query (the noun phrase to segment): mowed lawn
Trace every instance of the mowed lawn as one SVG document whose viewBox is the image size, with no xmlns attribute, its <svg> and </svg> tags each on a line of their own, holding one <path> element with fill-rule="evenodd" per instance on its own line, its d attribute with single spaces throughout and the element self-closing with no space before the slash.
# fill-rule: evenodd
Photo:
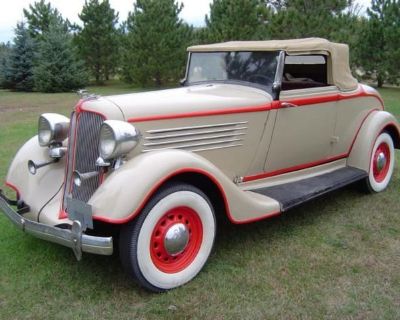
<svg viewBox="0 0 400 320">
<path fill-rule="evenodd" d="M 374 195 L 366 195 L 351 186 L 292 210 L 283 216 L 247 225 L 238 226 L 220 223 L 215 248 L 206 266 L 196 279 L 183 287 L 163 294 L 152 294 L 138 287 L 123 274 L 117 255 L 106 257 L 85 254 L 81 262 L 76 262 L 71 250 L 34 238 L 15 229 L 5 217 L 0 216 L 0 319 L 241 319 L 400 319 L 400 172 L 398 164 L 389 188 L 385 192 Z M 69 114 L 77 99 L 75 94 L 12 93 L 0 90 L 0 180 L 4 181 L 7 168 L 13 156 L 22 143 L 36 133 L 38 114 L 49 111 Z M 400 89 L 381 89 L 388 110 L 400 118 Z M 100 94 L 131 92 L 130 87 L 114 86 L 90 89 Z"/>
</svg>

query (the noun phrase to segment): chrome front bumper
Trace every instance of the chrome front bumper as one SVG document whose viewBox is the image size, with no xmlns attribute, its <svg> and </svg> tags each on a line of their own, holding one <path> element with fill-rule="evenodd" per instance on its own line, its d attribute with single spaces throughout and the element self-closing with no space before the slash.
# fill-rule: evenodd
<svg viewBox="0 0 400 320">
<path fill-rule="evenodd" d="M 112 237 L 99 237 L 87 235 L 82 232 L 82 227 L 80 221 L 73 221 L 71 230 L 51 226 L 25 219 L 15 211 L 12 208 L 8 203 L 4 196 L 0 196 L 0 211 L 4 212 L 5 216 L 9 218 L 19 229 L 38 238 L 52 242 L 71 248 L 74 252 L 77 259 L 80 260 L 83 252 L 102 255 L 112 255 L 113 251 L 113 241 Z"/>
</svg>

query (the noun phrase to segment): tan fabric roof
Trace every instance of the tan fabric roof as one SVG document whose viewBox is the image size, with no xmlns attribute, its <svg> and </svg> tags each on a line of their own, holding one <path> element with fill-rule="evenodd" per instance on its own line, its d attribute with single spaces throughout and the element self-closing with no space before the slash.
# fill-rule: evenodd
<svg viewBox="0 0 400 320">
<path fill-rule="evenodd" d="M 357 80 L 352 76 L 349 64 L 349 49 L 346 44 L 334 43 L 322 38 L 305 38 L 303 39 L 281 40 L 257 41 L 234 41 L 204 45 L 192 46 L 188 48 L 188 52 L 204 52 L 227 51 L 270 51 L 283 50 L 289 54 L 293 54 L 319 52 L 323 51 L 328 52 L 331 57 L 332 65 L 330 69 L 332 76 L 333 84 L 342 90 L 353 90 L 357 88 L 358 84 Z"/>
</svg>

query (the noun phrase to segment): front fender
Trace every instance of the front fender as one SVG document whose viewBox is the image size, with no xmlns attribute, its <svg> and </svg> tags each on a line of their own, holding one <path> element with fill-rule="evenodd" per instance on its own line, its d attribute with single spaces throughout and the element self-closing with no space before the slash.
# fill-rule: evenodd
<svg viewBox="0 0 400 320">
<path fill-rule="evenodd" d="M 215 183 L 223 196 L 228 215 L 231 221 L 237 223 L 247 222 L 264 217 L 270 214 L 279 212 L 279 203 L 275 200 L 252 193 L 240 190 L 222 171 L 210 162 L 197 154 L 181 150 L 164 150 L 141 154 L 126 163 L 121 167 L 110 174 L 94 194 L 89 201 L 93 209 L 93 219 L 111 223 L 125 223 L 137 216 L 150 198 L 158 189 L 161 185 L 174 176 L 181 173 L 194 172 L 205 175 Z"/>
<path fill-rule="evenodd" d="M 361 169 L 367 172 L 370 170 L 370 161 L 375 141 L 379 134 L 383 131 L 387 130 L 391 133 L 395 146 L 399 147 L 400 129 L 399 123 L 393 115 L 385 111 L 375 111 L 368 116 L 357 135 L 347 161 L 348 165 Z"/>
<path fill-rule="evenodd" d="M 36 220 L 38 213 L 44 204 L 49 201 L 60 188 L 64 179 L 65 160 L 62 159 L 56 163 L 40 168 L 35 175 L 29 173 L 27 164 L 30 159 L 37 163 L 51 160 L 48 155 L 48 148 L 39 147 L 37 136 L 34 136 L 23 145 L 19 150 L 12 161 L 7 174 L 6 184 L 14 187 L 18 192 L 21 199 L 30 206 L 31 211 L 23 216 L 29 219 Z"/>
</svg>

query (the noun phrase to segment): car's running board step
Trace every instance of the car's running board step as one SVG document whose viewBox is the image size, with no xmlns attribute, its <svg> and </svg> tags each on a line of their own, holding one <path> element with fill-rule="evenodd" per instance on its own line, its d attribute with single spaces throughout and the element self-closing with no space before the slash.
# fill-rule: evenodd
<svg viewBox="0 0 400 320">
<path fill-rule="evenodd" d="M 265 188 L 249 190 L 249 191 L 261 194 L 277 200 L 281 205 L 281 210 L 282 212 L 307 201 L 334 190 L 338 189 L 344 186 L 360 180 L 368 176 L 367 172 L 353 167 L 347 167 L 314 177 L 298 181 L 275 186 Z"/>
</svg>

